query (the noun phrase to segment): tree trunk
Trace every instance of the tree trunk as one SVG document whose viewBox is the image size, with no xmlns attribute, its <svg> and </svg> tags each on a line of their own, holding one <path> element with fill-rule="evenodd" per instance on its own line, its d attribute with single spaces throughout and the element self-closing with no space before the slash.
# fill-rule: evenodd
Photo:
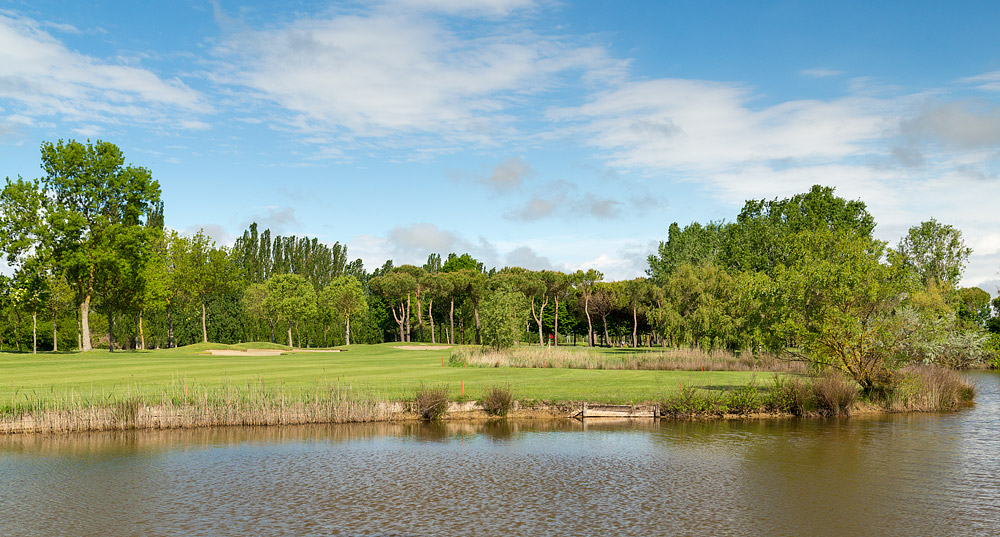
<svg viewBox="0 0 1000 537">
<path fill-rule="evenodd" d="M 292 332 L 291 321 L 289 321 L 288 324 L 288 329 L 287 333 L 288 339 L 288 345 L 289 347 L 293 347 L 292 336 Z"/>
<path fill-rule="evenodd" d="M 637 307 L 633 304 L 633 325 L 632 342 L 632 346 L 637 348 Z"/>
<path fill-rule="evenodd" d="M 424 337 L 422 319 L 422 303 L 420 297 L 419 286 L 416 299 L 418 308 L 418 341 L 423 342 L 425 341 Z"/>
<path fill-rule="evenodd" d="M 454 345 L 454 296 L 452 296 L 450 304 L 450 310 L 449 317 L 450 321 L 449 344 Z"/>
<path fill-rule="evenodd" d="M 206 312 L 205 297 L 204 299 L 204 295 L 201 300 L 201 305 L 202 313 L 201 320 L 203 335 L 203 342 L 208 343 L 207 333 Z"/>
<path fill-rule="evenodd" d="M 114 352 L 114 337 L 113 326 L 114 328 L 113 311 L 109 305 L 108 310 L 108 322 L 109 352 Z"/>
<path fill-rule="evenodd" d="M 608 346 L 610 341 L 610 340 L 607 327 L 606 319 L 606 315 L 602 315 L 602 320 L 604 335 L 604 346 Z"/>
<path fill-rule="evenodd" d="M 348 346 L 350 345 L 350 317 L 348 314 L 345 318 L 345 345 Z"/>
<path fill-rule="evenodd" d="M 58 337 L 56 317 L 56 313 L 53 309 L 52 313 L 53 331 L 53 352 L 58 352 Z"/>
<path fill-rule="evenodd" d="M 475 331 L 476 332 L 475 341 L 475 345 L 481 345 L 480 328 L 480 320 L 478 310 L 478 302 L 474 302 Z M 464 333 L 463 335 L 463 342 L 464 340 Z"/>
<path fill-rule="evenodd" d="M 174 328 L 172 320 L 172 315 L 170 307 L 170 303 L 168 300 L 166 309 L 167 315 L 168 325 L 167 344 L 167 348 L 174 348 L 175 344 L 174 337 Z"/>
<path fill-rule="evenodd" d="M 589 346 L 594 347 L 594 334 L 592 325 L 592 321 L 591 317 L 589 313 L 589 295 L 585 294 L 585 312 L 588 323 L 588 336 Z"/>
<path fill-rule="evenodd" d="M 139 341 L 139 347 L 141 350 L 145 350 L 145 343 L 143 325 L 143 313 L 140 309 L 138 322 L 139 336 L 140 340 Z"/>
<path fill-rule="evenodd" d="M 538 327 L 539 343 L 540 347 L 544 347 L 545 343 L 544 342 L 542 320 L 545 308 L 547 304 L 547 300 L 541 303 L 538 314 L 535 314 L 535 310 L 534 299 L 532 299 L 531 304 L 531 311 L 532 315 L 535 319 Z"/>
<path fill-rule="evenodd" d="M 559 335 L 558 334 L 558 320 L 559 306 L 558 293 L 554 299 L 555 306 L 554 319 L 554 334 L 553 345 L 558 346 Z"/>
<path fill-rule="evenodd" d="M 400 301 L 400 313 L 397 317 L 396 311 L 394 306 L 391 306 L 391 310 L 394 319 L 397 323 L 399 327 L 400 342 L 405 342 L 404 329 L 405 313 L 403 307 L 402 301 Z"/>
<path fill-rule="evenodd" d="M 77 348 L 78 350 L 82 349 L 82 333 L 80 315 L 80 311 L 78 308 L 75 312 L 77 333 L 78 344 Z"/>
<path fill-rule="evenodd" d="M 81 348 L 83 352 L 87 352 L 93 350 L 91 342 L 91 337 L 89 327 L 89 313 L 91 297 L 89 291 L 80 307 L 81 339 Z"/>
<path fill-rule="evenodd" d="M 432 312 L 433 304 L 433 298 L 429 298 L 429 310 L 428 312 L 431 328 L 432 344 L 436 343 L 435 326 Z"/>
<path fill-rule="evenodd" d="M 274 324 L 275 324 L 273 319 L 268 319 L 270 327 L 270 341 L 273 345 L 275 342 L 275 333 Z"/>
<path fill-rule="evenodd" d="M 410 342 L 412 337 L 411 314 L 411 296 L 409 292 L 407 296 L 406 316 L 406 342 Z"/>
<path fill-rule="evenodd" d="M 32 312 L 33 326 L 33 354 L 37 354 L 37 312 Z"/>
</svg>

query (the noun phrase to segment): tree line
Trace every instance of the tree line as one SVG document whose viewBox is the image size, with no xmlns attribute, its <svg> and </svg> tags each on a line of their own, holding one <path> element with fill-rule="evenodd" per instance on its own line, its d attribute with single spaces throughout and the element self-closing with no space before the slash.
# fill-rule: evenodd
<svg viewBox="0 0 1000 537">
<path fill-rule="evenodd" d="M 958 287 L 970 251 L 957 228 L 931 220 L 915 226 L 893 247 L 872 237 L 876 223 L 862 201 L 839 198 L 832 188 L 819 186 L 788 199 L 748 200 L 734 221 L 670 225 L 656 253 L 650 256 L 646 277 L 610 282 L 594 269 L 572 272 L 486 267 L 467 253 L 431 254 L 424 266 L 386 264 L 368 273 L 359 259 L 350 262 L 346 245 L 306 237 L 275 236 L 253 224 L 229 247 L 215 244 L 203 231 L 187 237 L 165 228 L 160 188 L 148 169 L 126 164 L 121 150 L 108 142 L 84 143 L 72 141 L 42 144 L 42 178 L 8 180 L 0 196 L 0 247 L 15 274 L 0 277 L 0 347 L 20 349 L 164 348 L 199 342 L 273 341 L 306 347 L 390 341 L 488 345 L 498 348 L 514 344 L 694 347 L 742 352 L 777 352 L 842 368 L 870 389 L 901 360 L 921 360 L 959 365 L 981 360 L 997 349 L 999 302 L 980 289 Z M 40 319 L 52 328 L 39 335 Z"/>
</svg>

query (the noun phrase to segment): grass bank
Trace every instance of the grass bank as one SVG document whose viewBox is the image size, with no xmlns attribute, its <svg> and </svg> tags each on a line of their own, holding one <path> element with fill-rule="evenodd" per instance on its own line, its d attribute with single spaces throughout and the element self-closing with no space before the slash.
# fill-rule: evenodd
<svg viewBox="0 0 1000 537">
<path fill-rule="evenodd" d="M 260 425 L 377 421 L 417 417 L 416 393 L 426 386 L 441 388 L 451 402 L 463 403 L 466 411 L 474 401 L 497 401 L 496 386 L 505 386 L 521 408 L 544 408 L 554 416 L 569 402 L 632 404 L 660 402 L 664 416 L 691 417 L 759 413 L 806 415 L 813 412 L 808 393 L 816 393 L 814 383 L 798 375 L 757 370 L 725 371 L 624 368 L 634 360 L 617 350 L 587 350 L 579 355 L 590 364 L 601 358 L 624 367 L 522 367 L 456 363 L 454 349 L 404 350 L 393 344 L 352 346 L 336 353 L 289 350 L 278 356 L 211 356 L 207 350 L 268 348 L 268 344 L 252 343 L 238 346 L 200 344 L 178 349 L 110 353 L 0 354 L 0 432 L 193 427 L 211 425 Z M 889 410 L 945 409 L 944 396 L 926 396 L 932 383 L 936 394 L 965 394 L 945 383 L 934 384 L 922 377 L 901 377 L 900 389 L 887 394 L 881 404 Z M 775 401 L 796 401 L 797 407 Z M 667 359 L 650 352 L 652 360 Z"/>
</svg>

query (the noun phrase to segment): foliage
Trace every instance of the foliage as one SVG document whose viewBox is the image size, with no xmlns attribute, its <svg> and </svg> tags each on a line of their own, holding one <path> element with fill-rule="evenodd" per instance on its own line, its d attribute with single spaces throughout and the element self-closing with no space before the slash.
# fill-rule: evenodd
<svg viewBox="0 0 1000 537">
<path fill-rule="evenodd" d="M 509 287 L 504 287 L 497 290 L 486 299 L 481 312 L 483 327 L 482 335 L 483 344 L 496 350 L 512 347 L 527 319 L 524 307 L 525 299 L 523 295 Z"/>
<path fill-rule="evenodd" d="M 895 313 L 909 289 L 905 272 L 900 267 L 883 263 L 884 244 L 871 238 L 848 231 L 804 231 L 793 236 L 789 248 L 797 261 L 791 265 L 779 267 L 776 271 L 772 303 L 768 306 L 781 313 L 771 345 L 780 348 L 791 342 L 793 355 L 822 367 L 831 366 L 848 374 L 868 392 L 888 379 L 899 361 L 904 337 L 900 318 Z"/>
<path fill-rule="evenodd" d="M 954 287 L 960 278 L 972 250 L 965 245 L 960 230 L 952 226 L 939 223 L 934 218 L 909 229 L 908 234 L 900 240 L 896 250 L 904 266 L 914 271 L 924 282 L 939 281 Z"/>
</svg>

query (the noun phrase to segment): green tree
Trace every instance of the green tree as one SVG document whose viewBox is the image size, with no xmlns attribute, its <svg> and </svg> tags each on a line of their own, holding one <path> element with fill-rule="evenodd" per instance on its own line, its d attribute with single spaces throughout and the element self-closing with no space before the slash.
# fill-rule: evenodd
<svg viewBox="0 0 1000 537">
<path fill-rule="evenodd" d="M 263 320 L 267 321 L 270 329 L 270 342 L 275 344 L 275 338 L 274 327 L 276 320 L 276 312 L 270 308 L 275 304 L 268 300 L 269 290 L 267 283 L 251 283 L 244 291 L 241 301 L 242 307 L 249 317 L 258 321 Z"/>
<path fill-rule="evenodd" d="M 409 319 L 410 297 L 417 288 L 417 282 L 413 275 L 404 271 L 391 270 L 386 273 L 372 279 L 371 284 L 373 289 L 391 302 L 390 309 L 399 329 L 399 342 L 409 342 Z"/>
<path fill-rule="evenodd" d="M 123 227 L 141 226 L 150 208 L 159 201 L 160 188 L 147 169 L 124 164 L 124 157 L 120 149 L 112 143 L 99 141 L 93 144 L 61 140 L 55 144 L 48 142 L 42 143 L 42 167 L 46 174 L 41 180 L 41 188 L 47 195 L 46 219 L 48 231 L 40 247 L 50 252 L 59 273 L 65 274 L 80 296 L 80 313 L 83 351 L 92 350 L 88 313 L 100 279 L 114 276 L 105 274 L 106 269 L 117 264 L 119 252 L 113 249 L 116 242 L 108 236 L 122 231 Z"/>
<path fill-rule="evenodd" d="M 342 276 L 333 279 L 321 292 L 320 301 L 325 307 L 335 312 L 344 323 L 345 331 L 345 344 L 350 345 L 351 326 L 350 321 L 352 316 L 362 313 L 368 308 L 361 282 L 353 276 Z"/>
<path fill-rule="evenodd" d="M 270 278 L 266 284 L 268 293 L 265 302 L 265 309 L 275 312 L 277 320 L 287 322 L 288 345 L 293 347 L 292 328 L 295 323 L 316 314 L 316 293 L 311 284 L 302 276 L 295 274 L 278 274 Z M 301 347 L 301 337 L 299 343 Z"/>
<path fill-rule="evenodd" d="M 482 343 L 498 351 L 513 346 L 527 319 L 523 312 L 525 299 L 523 295 L 515 290 L 510 286 L 505 285 L 496 289 L 484 299 L 482 311 Z"/>
<path fill-rule="evenodd" d="M 877 390 L 891 380 L 893 369 L 899 360 L 905 336 L 902 326 L 903 318 L 895 313 L 912 288 L 904 268 L 882 262 L 885 252 L 884 243 L 848 230 L 824 230 L 801 232 L 792 237 L 791 248 L 797 261 L 788 267 L 780 266 L 776 273 L 773 295 L 778 302 L 767 305 L 783 313 L 777 324 L 777 347 L 790 342 L 796 347 L 784 349 L 789 353 L 818 365 L 840 369 L 852 377 L 867 391 Z"/>
<path fill-rule="evenodd" d="M 900 240 L 896 250 L 904 265 L 913 270 L 925 284 L 934 280 L 946 283 L 951 288 L 957 286 L 972 250 L 965 245 L 960 230 L 952 226 L 939 223 L 934 218 L 909 229 L 908 234 Z"/>
<path fill-rule="evenodd" d="M 756 271 L 770 273 L 776 266 L 794 263 L 792 256 L 796 253 L 789 249 L 791 236 L 804 231 L 830 230 L 834 231 L 847 230 L 862 236 L 870 236 L 875 226 L 874 218 L 869 214 L 864 203 L 859 200 L 851 201 L 835 196 L 833 188 L 814 185 L 809 192 L 781 200 L 748 200 L 735 223 L 727 226 L 720 258 L 727 269 Z"/>
<path fill-rule="evenodd" d="M 574 285 L 578 291 L 584 304 L 584 310 L 588 326 L 588 342 L 589 346 L 594 346 L 594 335 L 592 319 L 590 313 L 590 302 L 595 290 L 595 287 L 604 277 L 602 273 L 593 269 L 586 270 L 588 271 L 578 270 L 573 276 Z"/>
</svg>

